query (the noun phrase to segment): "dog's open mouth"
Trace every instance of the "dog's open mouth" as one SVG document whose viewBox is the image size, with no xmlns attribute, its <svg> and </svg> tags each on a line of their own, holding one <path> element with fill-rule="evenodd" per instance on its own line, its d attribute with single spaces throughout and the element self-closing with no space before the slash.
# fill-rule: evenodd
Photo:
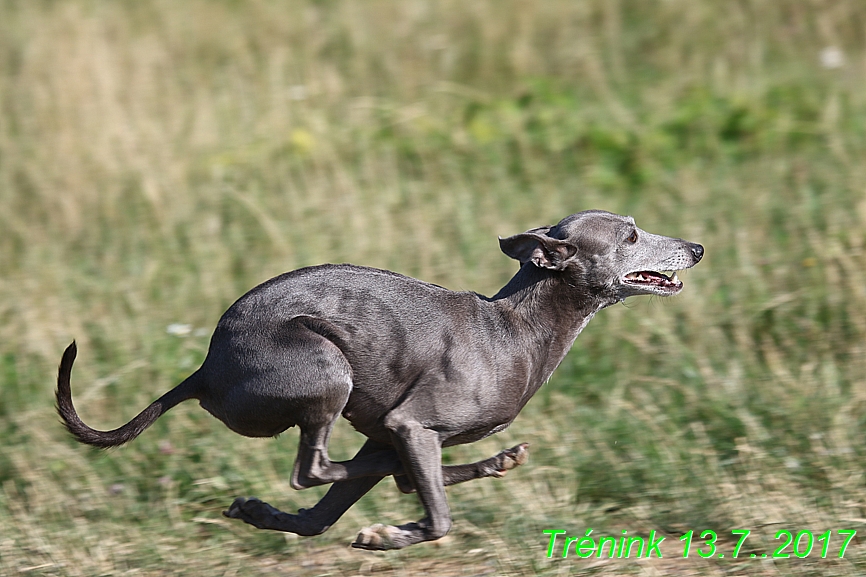
<svg viewBox="0 0 866 577">
<path fill-rule="evenodd" d="M 649 271 L 637 271 L 626 274 L 624 278 L 624 282 L 631 285 L 643 287 L 648 289 L 652 292 L 657 292 L 663 294 L 671 294 L 679 292 L 683 288 L 683 284 L 678 278 L 675 270 L 669 276 L 661 272 Z"/>
</svg>

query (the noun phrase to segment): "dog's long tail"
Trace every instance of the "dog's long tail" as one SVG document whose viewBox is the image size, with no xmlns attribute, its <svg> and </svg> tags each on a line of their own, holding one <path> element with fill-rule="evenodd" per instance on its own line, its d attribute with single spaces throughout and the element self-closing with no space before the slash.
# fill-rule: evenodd
<svg viewBox="0 0 866 577">
<path fill-rule="evenodd" d="M 110 431 L 97 431 L 82 422 L 73 405 L 70 384 L 70 377 L 73 363 L 77 354 L 77 344 L 73 341 L 65 350 L 59 366 L 56 395 L 58 412 L 70 433 L 80 442 L 102 448 L 107 448 L 121 445 L 135 438 L 167 411 L 181 402 L 196 397 L 197 382 L 199 377 L 195 373 L 155 401 L 125 425 Z"/>
</svg>

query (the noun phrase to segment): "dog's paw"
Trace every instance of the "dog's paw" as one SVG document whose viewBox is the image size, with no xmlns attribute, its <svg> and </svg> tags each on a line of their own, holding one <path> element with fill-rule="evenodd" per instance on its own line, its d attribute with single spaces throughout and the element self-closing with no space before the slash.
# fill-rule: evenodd
<svg viewBox="0 0 866 577">
<path fill-rule="evenodd" d="M 492 476 L 499 477 L 504 477 L 507 471 L 524 464 L 528 461 L 529 453 L 528 451 L 529 443 L 523 443 L 501 452 L 497 457 L 498 462 Z"/>
<path fill-rule="evenodd" d="M 381 524 L 375 524 L 360 531 L 352 545 L 355 548 L 370 550 L 385 550 L 392 549 L 392 542 L 388 526 Z"/>
<path fill-rule="evenodd" d="M 361 530 L 352 545 L 351 547 L 368 550 L 386 550 L 399 549 L 416 542 L 422 540 L 415 535 L 416 531 L 407 530 L 400 527 L 390 526 L 382 524 L 376 524 Z M 415 527 L 417 524 L 411 523 L 403 527 Z"/>
<path fill-rule="evenodd" d="M 239 497 L 235 499 L 228 509 L 222 513 L 225 517 L 237 519 L 241 520 L 258 528 L 270 528 L 271 523 L 279 512 L 278 510 L 266 503 L 258 499 L 254 498 L 247 499 Z"/>
<path fill-rule="evenodd" d="M 241 497 L 237 497 L 232 503 L 227 510 L 223 511 L 223 516 L 230 518 L 239 518 L 242 506 L 244 505 L 247 500 Z"/>
<path fill-rule="evenodd" d="M 232 503 L 227 510 L 223 511 L 223 515 L 226 517 L 239 519 L 243 517 L 245 509 L 258 503 L 262 502 L 255 498 L 247 499 L 238 496 Z"/>
</svg>

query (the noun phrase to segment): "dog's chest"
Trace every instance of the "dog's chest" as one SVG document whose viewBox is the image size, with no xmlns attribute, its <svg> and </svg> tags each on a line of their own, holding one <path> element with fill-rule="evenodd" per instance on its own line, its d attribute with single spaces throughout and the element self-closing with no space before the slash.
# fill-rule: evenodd
<svg viewBox="0 0 866 577">
<path fill-rule="evenodd" d="M 444 439 L 442 445 L 445 446 L 452 446 L 473 443 L 480 440 L 497 433 L 508 427 L 513 421 L 513 419 L 507 422 L 497 424 L 493 426 L 487 426 L 459 432 L 451 435 Z"/>
</svg>

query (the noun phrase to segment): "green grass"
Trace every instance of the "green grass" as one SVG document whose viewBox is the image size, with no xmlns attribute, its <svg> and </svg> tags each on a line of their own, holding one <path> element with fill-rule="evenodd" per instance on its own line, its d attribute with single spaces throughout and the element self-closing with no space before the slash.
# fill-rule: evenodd
<svg viewBox="0 0 866 577">
<path fill-rule="evenodd" d="M 857 575 L 866 571 L 866 555 L 859 535 L 841 560 L 832 555 L 770 562 L 731 557 L 733 528 L 752 530 L 744 553 L 772 553 L 776 531 L 866 529 L 866 195 L 866 10 L 860 2 L 662 1 L 249 1 L 5 1 L 0 10 L 0 575 L 267 574 L 501 575 L 640 574 Z M 483 458 L 517 442 L 531 442 L 532 461 L 500 481 L 486 480 L 449 488 L 455 526 L 445 541 L 378 555 L 346 549 L 358 529 L 375 522 L 403 523 L 421 515 L 417 500 L 383 481 L 324 536 L 311 539 L 260 532 L 219 515 L 236 495 L 257 495 L 288 511 L 312 505 L 325 489 L 294 492 L 288 484 L 297 438 L 293 430 L 274 441 L 239 438 L 192 404 L 176 408 L 128 447 L 102 453 L 72 443 L 53 414 L 53 382 L 61 351 L 74 337 L 80 346 L 72 387 L 84 421 L 113 429 L 187 375 L 204 357 L 209 333 L 226 306 L 255 284 L 289 269 L 323 262 L 349 262 L 391 269 L 455 289 L 493 294 L 516 269 L 495 240 L 590 207 L 631 214 L 647 230 L 703 243 L 708 255 L 683 277 L 686 288 L 676 299 L 634 299 L 598 314 L 554 376 L 507 431 L 477 444 L 446 451 L 449 463 Z M 662 561 L 546 559 L 546 528 L 582 535 L 590 526 L 596 535 L 667 535 Z M 680 534 L 716 530 L 723 559 L 683 555 Z M 347 459 L 361 439 L 342 422 L 331 445 L 334 457 Z M 834 46 L 845 56 L 839 68 L 822 67 L 821 52 Z M 191 326 L 186 337 L 165 331 L 174 322 Z"/>
</svg>

